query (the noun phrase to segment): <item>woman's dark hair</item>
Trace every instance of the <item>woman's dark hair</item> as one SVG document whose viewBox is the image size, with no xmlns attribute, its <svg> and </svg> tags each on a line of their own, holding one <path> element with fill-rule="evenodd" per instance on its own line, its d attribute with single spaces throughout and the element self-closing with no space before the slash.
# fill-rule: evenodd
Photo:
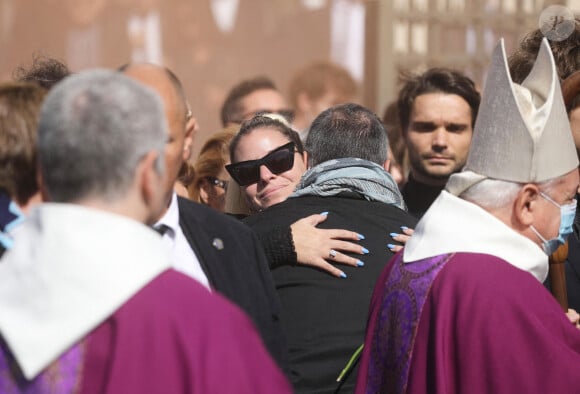
<svg viewBox="0 0 580 394">
<path fill-rule="evenodd" d="M 286 125 L 281 121 L 275 119 L 267 115 L 259 115 L 242 123 L 240 130 L 232 140 L 229 147 L 230 155 L 230 159 L 232 163 L 235 163 L 235 151 L 242 137 L 249 134 L 256 129 L 266 128 L 270 128 L 274 129 L 287 138 L 289 141 L 294 143 L 297 151 L 302 154 L 304 151 L 304 147 L 302 142 L 298 133 Z"/>
</svg>

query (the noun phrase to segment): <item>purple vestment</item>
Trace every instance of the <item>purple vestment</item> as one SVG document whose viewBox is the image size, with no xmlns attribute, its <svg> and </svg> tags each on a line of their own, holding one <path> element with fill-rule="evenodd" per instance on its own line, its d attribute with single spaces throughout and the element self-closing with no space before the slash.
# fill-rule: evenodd
<svg viewBox="0 0 580 394">
<path fill-rule="evenodd" d="M 402 263 L 400 254 L 396 256 L 382 274 L 372 298 L 364 350 L 359 371 L 356 393 L 553 393 L 578 392 L 580 387 L 580 333 L 569 321 L 551 295 L 532 275 L 490 255 L 471 253 L 457 253 L 439 256 L 407 264 Z"/>
<path fill-rule="evenodd" d="M 7 346 L 1 342 L 0 361 L 0 393 L 5 394 L 54 394 L 77 393 L 88 394 L 105 393 L 109 394 L 134 393 L 291 393 L 288 382 L 266 351 L 252 324 L 244 314 L 220 296 L 210 293 L 195 281 L 173 270 L 168 270 L 150 282 L 82 340 L 64 353 L 39 375 L 30 381 L 24 379 Z"/>
</svg>

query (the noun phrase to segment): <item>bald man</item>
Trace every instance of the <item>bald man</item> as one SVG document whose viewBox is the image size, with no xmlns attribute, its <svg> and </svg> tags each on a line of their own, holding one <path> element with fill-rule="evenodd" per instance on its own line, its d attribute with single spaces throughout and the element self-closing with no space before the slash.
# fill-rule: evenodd
<svg viewBox="0 0 580 394">
<path fill-rule="evenodd" d="M 191 116 L 181 83 L 169 69 L 147 64 L 132 64 L 120 68 L 126 75 L 148 86 L 157 92 L 163 101 L 165 114 L 169 129 L 164 153 L 167 172 L 164 192 L 166 208 L 154 225 L 163 235 L 163 241 L 171 251 L 173 268 L 190 276 L 202 283 L 208 290 L 220 293 L 242 308 L 250 317 L 258 329 L 266 346 L 273 357 L 283 369 L 287 370 L 287 353 L 286 342 L 279 323 L 279 300 L 274 288 L 266 257 L 257 239 L 251 230 L 237 221 L 204 206 L 176 196 L 172 188 L 182 163 L 189 157 L 195 123 Z"/>
</svg>

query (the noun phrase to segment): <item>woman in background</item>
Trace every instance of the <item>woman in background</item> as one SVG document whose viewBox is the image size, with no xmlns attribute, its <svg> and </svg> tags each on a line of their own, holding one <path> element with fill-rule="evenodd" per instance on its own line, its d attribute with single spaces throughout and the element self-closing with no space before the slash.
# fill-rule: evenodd
<svg viewBox="0 0 580 394">
<path fill-rule="evenodd" d="M 229 144 L 237 132 L 238 126 L 227 128 L 211 136 L 204 144 L 193 166 L 193 170 L 195 175 L 192 183 L 187 186 L 189 197 L 193 200 L 208 206 L 221 212 L 225 211 L 225 197 L 230 178 L 224 166 L 229 163 L 229 154 L 228 150 Z"/>
</svg>

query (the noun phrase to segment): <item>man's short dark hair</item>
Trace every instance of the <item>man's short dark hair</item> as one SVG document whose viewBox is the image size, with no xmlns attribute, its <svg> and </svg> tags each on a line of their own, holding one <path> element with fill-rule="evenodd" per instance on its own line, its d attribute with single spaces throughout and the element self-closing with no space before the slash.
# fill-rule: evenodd
<svg viewBox="0 0 580 394">
<path fill-rule="evenodd" d="M 568 115 L 574 110 L 580 107 L 580 69 L 566 78 L 561 84 L 562 92 Z"/>
<path fill-rule="evenodd" d="M 509 57 L 508 61 L 510 72 L 513 82 L 521 84 L 529 74 L 534 64 L 542 42 L 544 35 L 540 29 L 536 29 L 525 36 L 520 42 L 514 53 Z M 549 40 L 559 77 L 561 81 L 565 79 L 574 72 L 580 70 L 580 18 L 575 18 L 575 28 L 571 35 L 563 40 L 559 41 L 555 41 Z"/>
<path fill-rule="evenodd" d="M 342 158 L 361 158 L 382 165 L 388 159 L 388 144 L 387 135 L 381 121 L 373 112 L 358 104 L 349 103 L 332 107 L 322 112 L 312 123 L 306 142 L 306 149 L 309 154 L 309 165 L 314 166 L 325 161 Z"/>
<path fill-rule="evenodd" d="M 331 91 L 341 99 L 352 99 L 357 93 L 357 83 L 347 69 L 337 64 L 326 61 L 319 61 L 311 63 L 300 69 L 293 76 L 289 85 L 288 92 L 290 103 L 293 108 L 298 108 L 298 98 L 300 94 L 305 94 L 309 100 L 314 101 L 321 99 L 327 92 Z"/>
<path fill-rule="evenodd" d="M 241 103 L 242 99 L 254 92 L 258 90 L 278 90 L 273 81 L 267 77 L 263 76 L 259 76 L 254 78 L 245 80 L 234 86 L 228 94 L 222 106 L 220 115 L 222 124 L 225 128 L 229 123 L 241 123 L 244 109 Z"/>
<path fill-rule="evenodd" d="M 479 93 L 476 89 L 474 82 L 462 73 L 446 68 L 432 68 L 421 74 L 408 77 L 399 93 L 397 103 L 402 131 L 406 133 L 409 125 L 410 117 L 414 102 L 417 97 L 424 94 L 435 93 L 452 94 L 460 96 L 467 102 L 471 109 L 471 114 L 472 128 L 474 125 L 481 98 Z"/>
<path fill-rule="evenodd" d="M 28 68 L 20 66 L 14 70 L 13 75 L 14 79 L 21 82 L 31 82 L 36 84 L 47 90 L 53 87 L 57 83 L 71 74 L 71 73 L 66 64 L 56 59 L 40 54 L 35 54 L 33 57 L 33 64 Z"/>
</svg>

